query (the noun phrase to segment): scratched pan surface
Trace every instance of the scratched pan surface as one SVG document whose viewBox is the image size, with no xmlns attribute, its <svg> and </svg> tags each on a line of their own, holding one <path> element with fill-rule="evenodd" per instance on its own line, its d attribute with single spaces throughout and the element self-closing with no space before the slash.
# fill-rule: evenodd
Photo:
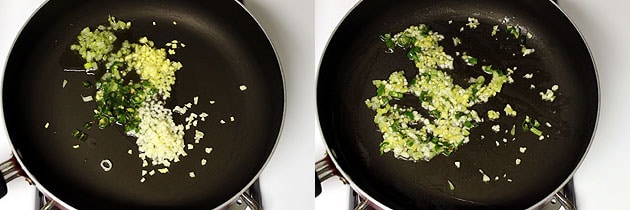
<svg viewBox="0 0 630 210">
<path fill-rule="evenodd" d="M 362 2 L 351 11 L 334 33 L 322 58 L 318 80 L 317 97 L 319 120 L 331 156 L 342 173 L 361 191 L 381 205 L 394 209 L 521 209 L 532 207 L 552 194 L 570 178 L 584 156 L 590 144 L 598 114 L 599 100 L 598 82 L 594 65 L 589 50 L 577 30 L 552 1 L 509 1 L 491 0 L 469 1 L 448 0 L 396 1 L 376 0 Z M 373 121 L 374 112 L 365 106 L 364 101 L 377 93 L 371 81 L 386 79 L 393 71 L 404 70 L 409 80 L 418 71 L 406 56 L 406 52 L 399 48 L 392 53 L 385 53 L 388 49 L 379 38 L 380 34 L 400 32 L 409 26 L 426 23 L 431 29 L 444 35 L 445 39 L 440 42 L 446 53 L 455 58 L 455 70 L 448 71 L 456 84 L 466 87 L 468 78 L 484 75 L 480 66 L 490 64 L 501 69 L 519 67 L 512 76 L 515 84 L 505 84 L 502 92 L 485 103 L 472 106 L 486 121 L 470 131 L 470 141 L 449 156 L 439 155 L 429 162 L 414 162 L 395 159 L 391 153 L 379 154 L 379 143 L 383 140 Z M 523 34 L 530 32 L 534 37 L 526 41 L 527 46 L 537 51 L 523 58 L 517 41 L 507 39 L 505 29 L 508 24 L 520 26 Z M 553 127 L 542 129 L 548 137 L 541 141 L 532 132 L 523 132 L 520 126 L 526 116 L 531 116 L 544 123 L 549 122 Z M 539 94 L 557 83 L 559 88 L 555 102 L 544 102 Z M 473 67 L 467 66 L 456 54 L 457 50 L 479 58 L 479 63 Z M 467 23 L 468 16 L 478 18 L 481 23 L 477 29 L 459 29 Z M 499 120 L 492 122 L 485 117 L 488 109 L 503 112 Z M 502 110 L 508 102 L 518 113 L 517 117 L 506 117 Z M 492 180 L 484 183 L 479 169 L 483 170 Z M 494 24 L 502 30 L 494 37 L 490 36 Z M 461 38 L 462 44 L 454 48 L 452 37 Z M 495 134 L 490 127 L 496 124 L 501 126 L 501 131 Z M 515 136 L 508 134 L 513 124 L 517 126 Z M 532 79 L 523 79 L 524 74 L 534 74 Z M 453 183 L 455 190 L 449 190 L 449 180 Z M 525 154 L 519 151 L 520 147 L 527 147 Z M 461 168 L 454 166 L 457 161 L 461 162 Z M 414 102 L 402 102 L 412 107 Z M 521 160 L 520 166 L 515 163 L 517 158 Z"/>
<path fill-rule="evenodd" d="M 24 28 L 11 51 L 4 76 L 3 95 L 4 116 L 9 135 L 17 157 L 21 160 L 28 174 L 39 183 L 39 187 L 69 206 L 80 209 L 213 209 L 232 199 L 253 182 L 270 156 L 275 146 L 283 118 L 284 102 L 283 80 L 279 64 L 272 46 L 261 28 L 240 4 L 234 1 L 49 1 L 35 14 Z M 132 23 L 132 29 L 127 33 L 121 34 L 119 38 L 134 41 L 145 35 L 160 47 L 172 40 L 179 40 L 187 45 L 168 58 L 181 62 L 184 67 L 176 73 L 177 79 L 166 107 L 183 106 L 197 96 L 200 101 L 188 111 L 199 114 L 205 112 L 211 115 L 186 132 L 185 142 L 195 145 L 193 150 L 185 150 L 189 155 L 170 167 L 168 173 L 148 176 L 144 183 L 140 183 L 142 166 L 134 139 L 126 136 L 119 125 L 101 130 L 95 127 L 88 130 L 82 128 L 83 124 L 92 120 L 95 103 L 83 103 L 81 95 L 93 95 L 96 90 L 81 87 L 83 81 L 95 81 L 97 77 L 75 72 L 64 72 L 64 68 L 81 67 L 79 55 L 68 49 L 82 28 L 106 23 L 108 14 Z M 71 136 L 74 129 L 81 129 L 90 136 L 84 144 Z M 193 143 L 194 129 L 202 130 L 206 135 L 198 145 Z M 112 170 L 106 173 L 99 164 L 103 159 L 110 159 L 113 164 Z M 184 117 L 174 113 L 176 123 L 184 123 Z M 212 154 L 205 154 L 205 147 L 213 148 Z M 248 90 L 240 91 L 239 85 L 246 85 Z M 194 179 L 189 177 L 189 171 L 197 174 Z M 200 164 L 202 158 L 207 160 L 205 167 Z M 66 87 L 62 87 L 63 80 L 68 80 Z"/>
</svg>

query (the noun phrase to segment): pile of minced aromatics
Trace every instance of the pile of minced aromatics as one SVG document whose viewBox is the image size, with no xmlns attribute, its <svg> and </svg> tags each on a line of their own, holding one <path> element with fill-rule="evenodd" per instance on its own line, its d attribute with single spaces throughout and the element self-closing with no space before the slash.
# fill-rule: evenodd
<svg viewBox="0 0 630 210">
<path fill-rule="evenodd" d="M 89 129 L 91 124 L 95 124 L 101 129 L 113 124 L 121 125 L 128 136 L 135 137 L 139 152 L 138 156 L 143 160 L 143 168 L 148 167 L 149 163 L 161 173 L 167 173 L 171 164 L 180 161 L 180 157 L 186 156 L 184 137 L 184 131 L 190 129 L 190 124 L 197 125 L 197 118 L 205 122 L 206 113 L 197 114 L 193 113 L 188 117 L 186 126 L 173 122 L 173 113 L 184 114 L 186 108 L 191 108 L 192 104 L 188 104 L 175 110 L 164 107 L 166 99 L 170 97 L 171 86 L 176 82 L 175 72 L 182 68 L 182 63 L 167 59 L 167 54 L 175 54 L 176 46 L 185 47 L 183 43 L 174 40 L 166 44 L 170 49 L 157 48 L 154 42 L 145 37 L 140 38 L 135 44 L 127 40 L 122 41 L 120 49 L 114 49 L 114 44 L 117 40 L 116 33 L 128 30 L 131 26 L 131 22 L 120 21 L 110 16 L 107 26 L 100 25 L 93 30 L 88 27 L 84 28 L 77 37 L 77 43 L 70 46 L 71 50 L 77 51 L 85 61 L 84 67 L 87 72 L 97 72 L 103 74 L 94 85 L 96 92 L 94 96 L 83 97 L 84 102 L 96 101 L 97 107 L 94 111 L 94 122 L 87 123 L 84 129 Z M 73 135 L 84 142 L 88 135 L 76 130 Z M 195 129 L 195 144 L 203 137 L 204 133 Z M 156 170 L 143 170 L 141 182 L 146 174 L 153 175 Z M 131 79 L 134 73 L 138 81 Z M 208 153 L 212 148 L 205 148 Z M 193 103 L 197 104 L 197 96 Z M 88 87 L 92 85 L 83 83 Z M 187 146 L 192 150 L 192 145 Z"/>
<path fill-rule="evenodd" d="M 395 47 L 405 48 L 407 57 L 415 64 L 418 73 L 409 81 L 403 71 L 393 71 L 387 80 L 374 80 L 373 83 L 376 88 L 376 95 L 364 101 L 367 107 L 375 111 L 374 122 L 382 134 L 383 140 L 380 144 L 380 154 L 392 152 L 396 158 L 414 161 L 423 160 L 428 161 L 439 154 L 449 155 L 462 145 L 470 141 L 470 130 L 484 121 L 484 115 L 472 109 L 474 105 L 484 103 L 501 92 L 503 86 L 514 82 L 512 76 L 517 67 L 504 69 L 499 69 L 489 65 L 480 66 L 480 70 L 488 75 L 468 79 L 469 86 L 465 88 L 454 83 L 449 73 L 453 71 L 454 56 L 446 54 L 440 43 L 445 36 L 430 30 L 428 26 L 421 24 L 416 26 L 412 26 L 394 35 L 388 34 L 380 36 L 392 53 Z M 540 141 L 544 139 L 541 123 L 525 115 L 522 126 L 523 130 L 538 135 Z M 508 25 L 505 29 L 507 35 L 517 40 L 531 39 L 532 34 L 521 35 L 519 27 Z M 419 98 L 417 107 L 407 107 L 397 104 L 406 94 Z M 460 57 L 467 66 L 477 66 L 478 59 L 464 52 L 455 54 Z M 540 93 L 542 101 L 553 102 L 558 86 L 554 85 L 551 89 Z M 529 50 L 522 41 L 520 44 L 522 56 L 526 56 L 535 52 L 534 48 Z M 507 103 L 504 110 L 506 116 L 516 117 L 517 112 Z M 498 119 L 501 113 L 489 110 L 486 117 L 491 121 Z M 479 24 L 476 18 L 469 18 L 467 26 L 473 31 Z M 500 29 L 495 25 L 492 32 L 488 32 L 488 36 L 495 36 Z M 455 36 L 452 41 L 456 48 L 463 41 Z M 493 132 L 500 132 L 499 124 L 492 126 Z M 424 109 L 428 114 L 421 114 L 417 108 Z M 533 74 L 525 74 L 524 79 L 530 79 Z M 516 124 L 511 129 L 510 134 L 514 135 Z M 532 84 L 531 89 L 536 87 Z M 549 123 L 544 124 L 551 127 Z"/>
</svg>

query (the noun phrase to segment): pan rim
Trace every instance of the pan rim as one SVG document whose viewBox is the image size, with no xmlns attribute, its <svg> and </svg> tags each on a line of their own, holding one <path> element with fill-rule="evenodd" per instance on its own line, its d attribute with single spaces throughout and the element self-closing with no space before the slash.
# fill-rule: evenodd
<svg viewBox="0 0 630 210">
<path fill-rule="evenodd" d="M 582 156 L 571 172 L 561 184 L 552 192 L 543 199 L 529 207 L 526 209 L 535 209 L 553 198 L 573 177 L 585 159 L 590 149 L 595 137 L 599 123 L 601 104 L 601 94 L 600 81 L 595 58 L 593 56 L 592 51 L 585 39 L 584 36 L 575 23 L 559 6 L 554 0 L 546 0 L 554 7 L 566 18 L 567 18 L 571 25 L 577 32 L 585 46 L 593 65 L 595 84 L 597 88 L 597 109 L 595 113 L 595 120 L 593 126 L 593 130 L 585 150 L 582 154 Z M 367 193 L 353 181 L 351 177 L 346 173 L 336 159 L 336 155 L 334 152 L 329 146 L 324 135 L 321 125 L 320 115 L 318 113 L 317 118 L 321 138 L 326 150 L 326 156 L 323 158 L 329 158 L 341 176 L 347 181 L 346 183 L 360 196 L 367 200 L 370 204 L 375 205 L 380 209 L 391 209 Z M 329 36 L 325 46 L 319 58 L 317 69 L 316 92 L 319 83 L 321 74 L 320 74 L 322 62 L 332 39 L 340 27 L 348 17 L 364 0 L 359 0 L 347 11 L 337 24 L 332 32 Z M 316 105 L 318 103 L 316 99 Z"/>
<path fill-rule="evenodd" d="M 271 47 L 276 59 L 282 84 L 282 112 L 276 138 L 271 149 L 264 162 L 258 171 L 246 185 L 242 187 L 242 189 L 218 206 L 214 207 L 214 209 L 222 209 L 228 207 L 232 202 L 236 200 L 242 195 L 259 179 L 262 172 L 269 163 L 276 150 L 284 129 L 286 114 L 287 98 L 285 77 L 282 63 L 277 50 L 271 38 L 254 15 L 249 11 L 241 1 L 237 0 L 232 1 L 242 8 L 256 24 L 257 26 L 265 36 Z M 4 115 L 3 113 L 0 117 L 0 125 L 5 135 L 9 137 L 8 142 L 11 150 L 11 154 L 19 164 L 21 172 L 24 172 L 24 177 L 28 179 L 31 185 L 35 186 L 37 190 L 50 199 L 57 205 L 59 205 L 65 209 L 76 209 L 52 193 L 44 186 L 36 178 L 28 169 L 21 159 L 10 137 L 9 136 Z M 50 0 L 45 0 L 39 5 L 27 19 L 13 40 L 11 47 L 10 47 L 5 61 L 3 70 L 5 70 L 14 47 L 21 34 L 30 21 Z M 0 112 L 5 113 L 4 106 L 0 106 Z M 3 76 L 0 85 L 4 84 L 4 78 Z M 0 97 L 0 103 L 4 104 L 2 97 Z"/>
<path fill-rule="evenodd" d="M 595 83 L 597 87 L 597 109 L 595 115 L 595 120 L 591 134 L 590 139 L 582 156 L 572 171 L 567 177 L 563 183 L 544 199 L 540 201 L 528 209 L 535 209 L 535 207 L 538 207 L 550 200 L 563 188 L 573 179 L 573 177 L 583 163 L 587 156 L 589 152 L 595 138 L 598 128 L 600 116 L 601 106 L 601 91 L 600 82 L 597 64 L 590 47 L 583 34 L 575 23 L 571 18 L 562 8 L 560 8 L 559 4 L 553 0 L 547 0 L 555 7 L 567 18 L 570 23 L 577 32 L 589 53 L 590 58 L 593 64 L 594 75 Z"/>
<path fill-rule="evenodd" d="M 255 183 L 259 178 L 262 172 L 266 167 L 270 161 L 277 148 L 278 143 L 282 135 L 285 122 L 286 114 L 287 94 L 285 90 L 286 84 L 281 60 L 279 56 L 271 38 L 262 26 L 258 20 L 245 6 L 243 2 L 236 0 L 232 0 L 242 7 L 246 13 L 253 19 L 264 34 L 270 44 L 276 58 L 280 70 L 281 82 L 282 80 L 283 100 L 282 115 L 278 132 L 277 136 L 272 149 L 261 167 L 254 177 L 249 182 L 245 187 L 230 199 L 217 207 L 215 209 L 222 209 L 228 206 L 235 200 L 239 197 Z"/>
<path fill-rule="evenodd" d="M 358 195 L 362 196 L 366 199 L 372 204 L 376 205 L 379 209 L 392 209 L 375 199 L 358 186 L 346 172 L 342 168 L 336 159 L 335 154 L 330 148 L 327 143 L 325 136 L 323 136 L 323 131 L 321 125 L 321 121 L 318 113 L 317 118 L 318 125 L 320 132 L 320 136 L 324 145 L 326 150 L 326 154 L 324 158 L 328 158 L 334 163 L 335 168 L 346 181 L 353 191 L 357 192 Z M 320 80 L 320 76 L 321 66 L 325 54 L 328 49 L 330 43 L 335 34 L 343 23 L 346 18 L 365 0 L 359 0 L 346 12 L 342 18 L 337 24 L 332 32 L 329 36 L 325 46 L 319 58 L 317 69 L 318 69 L 317 76 L 317 80 L 315 84 L 315 88 L 317 93 Z M 316 107 L 318 102 L 316 98 Z M 319 107 L 318 112 L 319 114 Z"/>
</svg>

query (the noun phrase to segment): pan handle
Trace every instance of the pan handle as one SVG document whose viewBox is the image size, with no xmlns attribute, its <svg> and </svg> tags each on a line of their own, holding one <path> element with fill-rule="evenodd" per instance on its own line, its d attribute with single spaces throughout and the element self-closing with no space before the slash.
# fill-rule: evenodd
<svg viewBox="0 0 630 210">
<path fill-rule="evenodd" d="M 357 195 L 356 198 L 354 210 L 364 210 L 368 208 L 369 206 L 369 201 L 366 199 L 362 197 Z"/>
<path fill-rule="evenodd" d="M 40 210 L 52 210 L 55 206 L 56 202 L 55 202 L 52 200 L 51 200 L 47 202 L 46 201 L 45 205 L 40 208 Z"/>
<path fill-rule="evenodd" d="M 322 182 L 334 176 L 339 176 L 339 178 L 345 185 L 346 181 L 343 177 L 342 178 L 339 174 L 337 170 L 332 162 L 329 155 L 326 154 L 325 157 L 315 163 L 315 197 L 316 197 L 320 194 L 322 190 L 321 183 Z"/>
<path fill-rule="evenodd" d="M 5 196 L 6 195 L 8 191 L 7 187 L 7 183 L 18 177 L 22 176 L 22 170 L 14 156 L 11 156 L 8 160 L 0 164 L 0 170 L 2 173 L 3 178 L 1 179 L 2 183 L 0 183 L 0 198 Z"/>
<path fill-rule="evenodd" d="M 572 201 L 563 193 L 561 192 L 559 192 L 554 195 L 554 199 L 566 210 L 576 210 L 576 208 Z"/>
<path fill-rule="evenodd" d="M 574 186 L 572 178 L 565 186 L 554 195 L 551 201 L 552 206 L 553 204 L 558 205 L 562 207 L 566 210 L 575 210 L 577 209 L 575 197 L 575 193 Z"/>
<path fill-rule="evenodd" d="M 259 204 L 249 193 L 245 192 L 241 195 L 240 194 L 239 200 L 245 204 L 252 210 L 262 210 L 262 208 Z"/>
</svg>

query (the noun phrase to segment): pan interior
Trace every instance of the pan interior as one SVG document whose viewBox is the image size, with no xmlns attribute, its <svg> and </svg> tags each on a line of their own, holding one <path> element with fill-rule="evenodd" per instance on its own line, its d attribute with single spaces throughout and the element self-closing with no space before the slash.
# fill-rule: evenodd
<svg viewBox="0 0 630 210">
<path fill-rule="evenodd" d="M 83 1 L 50 1 L 41 8 L 24 28 L 11 53 L 4 76 L 3 97 L 4 114 L 9 135 L 17 154 L 33 177 L 48 191 L 66 203 L 78 209 L 213 209 L 236 195 L 250 183 L 262 168 L 274 148 L 280 128 L 284 109 L 284 93 L 281 71 L 275 54 L 266 36 L 247 12 L 234 1 Z M 145 182 L 141 183 L 142 164 L 133 138 L 126 136 L 119 125 L 100 130 L 96 127 L 86 130 L 81 126 L 92 119 L 95 102 L 83 103 L 81 96 L 94 95 L 94 89 L 82 88 L 82 81 L 94 82 L 97 78 L 81 73 L 63 72 L 64 68 L 80 67 L 79 55 L 68 49 L 81 29 L 88 26 L 93 27 L 106 22 L 108 14 L 132 23 L 131 31 L 120 37 L 135 42 L 141 37 L 146 36 L 162 49 L 167 42 L 177 40 L 187 45 L 168 58 L 181 62 L 184 67 L 176 73 L 177 79 L 166 107 L 182 106 L 198 96 L 199 102 L 188 111 L 199 114 L 205 112 L 211 115 L 186 132 L 185 142 L 195 146 L 181 162 L 172 165 L 167 174 L 148 175 Z M 84 144 L 71 136 L 74 129 L 83 130 L 90 136 Z M 193 143 L 194 129 L 204 132 L 205 136 L 198 145 Z M 111 159 L 113 170 L 106 172 L 99 165 L 103 159 Z M 181 124 L 187 115 L 174 114 L 175 121 Z M 210 154 L 205 153 L 204 148 L 214 148 Z M 245 92 L 238 88 L 242 85 L 247 85 Z M 201 159 L 207 159 L 207 164 L 202 166 Z M 189 172 L 195 172 L 195 178 L 189 177 Z M 64 80 L 69 82 L 62 88 Z"/>
<path fill-rule="evenodd" d="M 579 34 L 569 21 L 551 2 L 537 1 L 497 1 L 493 0 L 471 1 L 394 1 L 363 1 L 346 18 L 334 34 L 323 57 L 319 74 L 317 98 L 320 123 L 328 147 L 341 169 L 359 188 L 378 201 L 393 209 L 490 208 L 524 209 L 530 207 L 554 192 L 574 171 L 589 145 L 597 116 L 598 102 L 598 88 L 595 70 L 588 50 Z M 444 35 L 445 39 L 440 43 L 455 60 L 455 70 L 449 72 L 456 83 L 464 86 L 469 77 L 481 75 L 480 65 L 492 64 L 501 69 L 518 67 L 513 76 L 515 83 L 505 85 L 501 93 L 484 104 L 472 106 L 482 117 L 490 109 L 502 112 L 502 119 L 496 122 L 485 122 L 471 130 L 470 141 L 449 156 L 439 155 L 429 162 L 414 162 L 395 159 L 391 153 L 379 154 L 379 143 L 383 140 L 373 121 L 374 113 L 363 102 L 376 94 L 376 89 L 372 84 L 373 80 L 385 80 L 394 71 L 405 70 L 408 79 L 418 71 L 400 47 L 390 54 L 378 35 L 388 33 L 395 33 L 421 23 L 426 24 L 434 31 Z M 527 40 L 527 46 L 535 48 L 535 53 L 524 57 L 505 53 L 520 50 L 520 46 L 505 41 L 506 32 L 498 32 L 496 41 L 491 35 L 492 26 L 497 25 L 504 31 L 507 24 L 518 25 L 523 29 L 522 33 L 530 32 L 534 38 Z M 554 125 L 548 132 L 550 137 L 542 141 L 530 132 L 521 132 L 521 124 L 526 115 Z M 539 93 L 556 84 L 561 88 L 554 103 L 542 101 Z M 480 64 L 469 68 L 455 53 L 464 51 L 479 58 Z M 472 31 L 467 27 L 460 33 L 460 27 L 465 26 L 468 17 L 479 18 L 480 27 Z M 516 118 L 504 116 L 503 109 L 508 102 L 518 113 Z M 462 39 L 462 44 L 455 48 L 452 43 L 453 36 Z M 485 183 L 478 169 L 482 170 L 493 180 Z M 506 132 L 515 124 L 517 131 L 515 137 Z M 501 131 L 495 134 L 490 127 L 500 123 Z M 531 81 L 522 77 L 530 72 L 535 75 Z M 522 146 L 527 148 L 525 154 L 518 151 Z M 456 188 L 450 191 L 448 181 Z M 454 162 L 461 162 L 461 167 L 457 168 Z M 521 159 L 520 165 L 515 164 L 516 159 Z M 532 90 L 530 84 L 537 84 Z"/>
</svg>

